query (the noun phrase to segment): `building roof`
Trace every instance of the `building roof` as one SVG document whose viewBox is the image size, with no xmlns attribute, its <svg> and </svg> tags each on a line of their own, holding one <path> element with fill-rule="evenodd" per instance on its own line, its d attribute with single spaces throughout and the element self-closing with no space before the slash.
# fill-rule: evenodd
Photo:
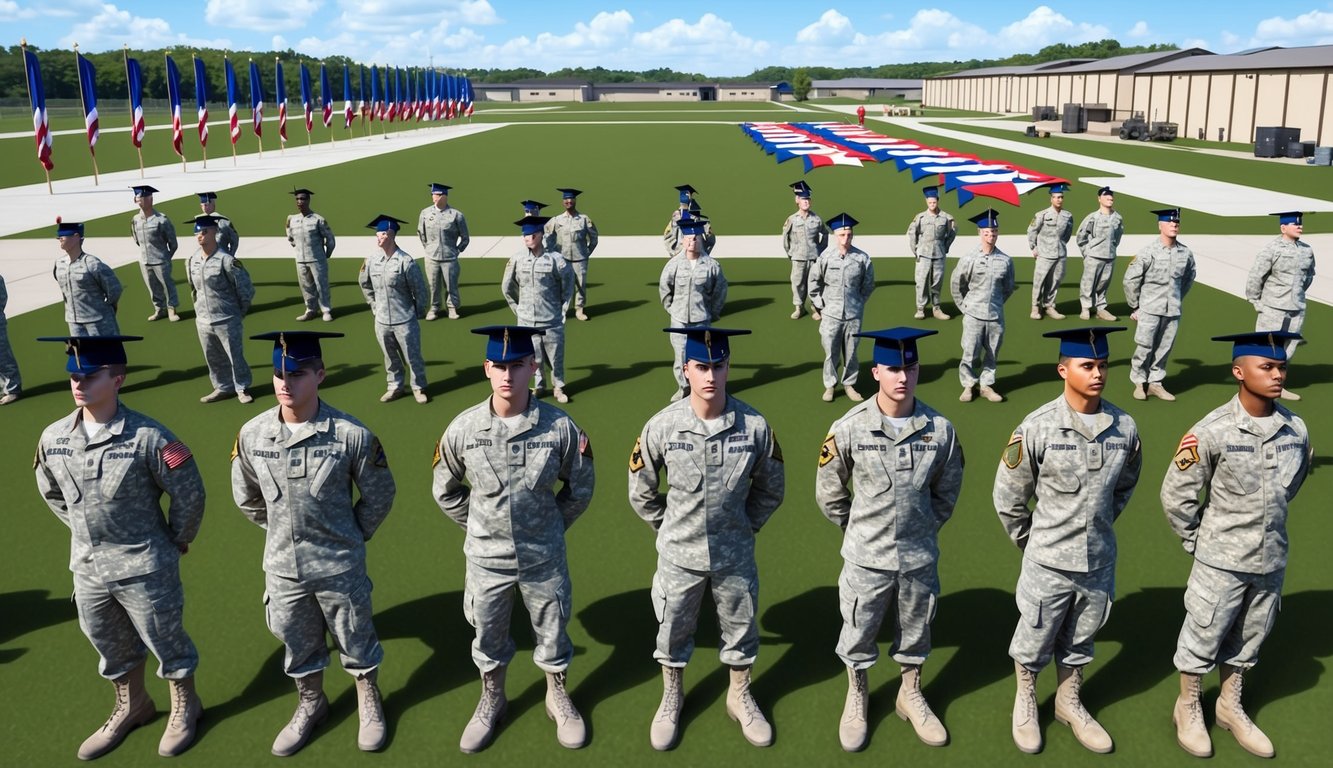
<svg viewBox="0 0 1333 768">
<path fill-rule="evenodd" d="M 585 80 L 561 79 L 529 79 L 512 82 L 502 83 L 473 83 L 474 90 L 483 89 L 511 89 L 534 88 L 561 88 L 566 89 L 588 87 L 592 84 Z"/>
<path fill-rule="evenodd" d="M 1146 74 L 1153 74 L 1183 72 L 1277 70 L 1315 68 L 1333 68 L 1333 45 L 1323 45 L 1292 48 L 1274 48 L 1239 54 L 1199 56 L 1167 62 L 1140 70 Z"/>
<path fill-rule="evenodd" d="M 601 90 L 673 90 L 696 89 L 715 85 L 715 83 L 703 82 L 610 82 L 594 84 L 594 88 Z"/>
<path fill-rule="evenodd" d="M 1078 73 L 1136 71 L 1165 62 L 1198 56 L 1209 56 L 1214 55 L 1209 51 L 1196 47 L 1187 49 L 1130 54 L 1091 61 L 1066 68 L 1061 72 Z"/>
<path fill-rule="evenodd" d="M 854 78 L 844 78 L 831 80 L 812 80 L 812 88 L 867 88 L 890 89 L 918 89 L 923 87 L 923 81 L 919 79 Z"/>
<path fill-rule="evenodd" d="M 1054 69 L 1062 69 L 1096 61 L 1092 59 L 1080 58 L 1065 59 L 1028 65 L 1003 66 L 972 69 L 958 72 L 931 79 L 956 78 L 966 78 L 1032 74 Z"/>
<path fill-rule="evenodd" d="M 756 82 L 748 82 L 736 81 L 734 82 L 719 82 L 715 85 L 720 88 L 736 88 L 759 89 L 767 89 L 780 88 L 786 83 Z"/>
</svg>

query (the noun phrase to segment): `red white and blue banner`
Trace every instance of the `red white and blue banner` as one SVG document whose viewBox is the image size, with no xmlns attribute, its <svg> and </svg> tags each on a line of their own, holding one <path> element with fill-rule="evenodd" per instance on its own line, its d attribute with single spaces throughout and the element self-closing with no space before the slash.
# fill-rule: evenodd
<svg viewBox="0 0 1333 768">
<path fill-rule="evenodd" d="M 142 101 L 143 87 L 143 79 L 140 63 L 135 58 L 127 58 L 126 62 L 128 94 L 132 112 L 131 136 L 133 145 L 137 148 L 141 148 L 146 131 L 146 126 Z"/>
<path fill-rule="evenodd" d="M 471 79 L 465 76 L 461 78 L 462 82 L 461 96 L 462 112 L 468 117 L 472 117 L 474 110 L 474 94 L 470 80 Z"/>
<path fill-rule="evenodd" d="M 278 126 L 280 145 L 287 143 L 287 134 L 286 130 L 287 120 L 287 103 L 282 64 L 280 60 L 275 59 L 275 99 L 278 110 Z M 261 93 L 260 100 L 260 111 L 262 114 L 262 105 L 263 97 Z M 308 73 L 305 73 L 308 85 Z"/>
<path fill-rule="evenodd" d="M 239 91 L 237 78 L 230 60 L 224 58 L 224 63 L 229 119 L 229 130 L 230 140 L 233 146 L 237 143 L 241 134 L 241 130 L 239 126 Z"/>
<path fill-rule="evenodd" d="M 249 88 L 252 112 L 252 129 L 255 135 L 262 140 L 262 126 L 264 103 L 265 99 L 260 72 L 257 64 L 252 59 L 249 63 Z"/>
<path fill-rule="evenodd" d="M 47 171 L 53 169 L 52 155 L 52 136 L 49 126 L 49 121 L 39 63 L 36 55 L 24 47 L 23 52 L 32 114 L 37 156 L 40 162 Z"/>
<path fill-rule="evenodd" d="M 333 109 L 333 99 L 330 87 L 330 83 L 326 67 L 322 62 L 321 64 L 320 77 L 320 97 L 322 105 L 322 114 L 323 124 L 325 128 L 330 127 L 332 121 Z"/>
<path fill-rule="evenodd" d="M 181 113 L 180 78 L 179 70 L 170 55 L 165 56 L 167 76 L 168 96 L 172 119 L 172 142 L 175 153 L 183 159 L 183 139 Z"/>
<path fill-rule="evenodd" d="M 344 104 L 343 108 L 344 118 L 344 128 L 349 129 L 353 119 L 353 110 L 351 86 L 350 73 L 348 65 L 344 62 L 343 69 L 343 94 Z"/>
<path fill-rule="evenodd" d="M 199 139 L 201 146 L 206 148 L 208 136 L 207 81 L 203 60 L 195 56 L 194 60 L 195 90 L 198 122 L 197 127 Z"/>
<path fill-rule="evenodd" d="M 300 65 L 300 72 L 299 79 L 301 100 L 303 105 L 305 124 L 308 135 L 313 132 L 313 113 L 312 88 L 310 74 L 306 65 L 303 61 Z"/>
<path fill-rule="evenodd" d="M 85 125 L 90 151 L 95 153 L 95 147 L 100 134 L 96 95 L 95 90 L 95 70 L 91 62 L 76 52 L 77 66 L 80 86 L 82 105 L 85 116 Z"/>
</svg>

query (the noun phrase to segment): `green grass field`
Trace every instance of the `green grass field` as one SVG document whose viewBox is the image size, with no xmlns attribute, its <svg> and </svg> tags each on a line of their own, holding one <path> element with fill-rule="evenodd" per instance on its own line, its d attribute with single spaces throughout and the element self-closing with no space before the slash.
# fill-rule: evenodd
<svg viewBox="0 0 1333 768">
<path fill-rule="evenodd" d="M 724 713 L 725 672 L 715 658 L 716 626 L 705 610 L 689 671 L 683 739 L 673 754 L 653 754 L 646 733 L 660 694 L 648 587 L 655 560 L 652 533 L 626 505 L 625 465 L 634 437 L 672 391 L 665 315 L 655 297 L 659 262 L 598 255 L 592 274 L 588 323 L 571 323 L 567 344 L 568 410 L 592 438 L 600 482 L 592 505 L 568 536 L 574 591 L 572 696 L 591 724 L 592 743 L 577 754 L 561 749 L 542 710 L 542 675 L 530 662 L 531 637 L 518 610 L 514 634 L 521 650 L 508 676 L 512 715 L 493 746 L 468 764 L 624 765 L 640 759 L 674 765 L 848 765 L 869 760 L 918 765 L 1028 765 L 1008 736 L 1013 690 L 1007 645 L 1017 613 L 1011 595 L 1021 559 L 996 521 L 989 495 L 997 459 L 1011 430 L 1027 412 L 1058 395 L 1054 345 L 1038 333 L 1078 321 L 1033 323 L 1025 317 L 1032 261 L 1022 260 L 996 387 L 1011 398 L 1004 404 L 956 402 L 959 321 L 926 323 L 942 333 L 923 341 L 920 397 L 956 422 L 968 459 L 962 497 L 941 538 L 943 593 L 934 625 L 935 651 L 924 671 L 925 693 L 953 735 L 947 748 L 926 748 L 892 712 L 898 677 L 890 660 L 872 669 L 871 744 L 863 757 L 842 754 L 836 736 L 846 679 L 832 651 L 838 631 L 839 531 L 821 517 L 812 497 L 816 458 L 826 430 L 851 404 L 820 402 L 820 350 L 815 322 L 788 320 L 787 264 L 783 259 L 722 260 L 732 288 L 722 325 L 756 329 L 735 343 L 730 391 L 768 415 L 788 458 L 786 501 L 759 536 L 762 650 L 756 670 L 756 696 L 775 724 L 778 741 L 768 751 L 750 747 Z M 330 671 L 331 718 L 296 760 L 306 764 L 440 765 L 460 762 L 456 744 L 480 690 L 467 648 L 472 634 L 461 613 L 463 534 L 440 513 L 430 494 L 432 446 L 453 416 L 489 395 L 479 367 L 483 341 L 466 329 L 512 318 L 497 289 L 502 262 L 463 260 L 464 319 L 422 325 L 432 403 L 377 403 L 384 386 L 382 363 L 350 258 L 334 260 L 335 329 L 349 337 L 327 343 L 326 401 L 359 417 L 382 437 L 399 487 L 394 512 L 368 548 L 379 632 L 387 650 L 381 678 L 391 730 L 382 756 L 355 752 L 356 712 L 350 677 Z M 271 739 L 292 713 L 294 690 L 280 670 L 280 646 L 263 625 L 261 560 L 263 534 L 237 511 L 229 493 L 229 449 L 241 423 L 275 404 L 266 377 L 270 345 L 251 341 L 246 350 L 257 376 L 255 405 L 196 403 L 209 388 L 192 322 L 146 324 L 146 291 L 133 266 L 124 268 L 123 331 L 149 337 L 130 348 L 131 372 L 123 400 L 169 425 L 193 449 L 209 490 L 209 506 L 200 536 L 183 562 L 188 626 L 200 649 L 199 689 L 206 707 L 203 735 L 181 765 L 227 767 L 268 763 Z M 1252 311 L 1240 300 L 1200 285 L 1191 293 L 1168 381 L 1179 402 L 1132 401 L 1127 380 L 1128 334 L 1113 336 L 1111 400 L 1130 411 L 1141 427 L 1146 465 L 1135 497 L 1117 525 L 1120 547 L 1116 606 L 1101 633 L 1085 699 L 1116 740 L 1115 756 L 1092 756 L 1052 719 L 1053 672 L 1039 681 L 1047 741 L 1044 765 L 1197 766 L 1175 743 L 1169 715 L 1177 684 L 1171 662 L 1190 558 L 1176 545 L 1156 498 L 1180 434 L 1230 395 L 1227 346 L 1207 341 L 1210 335 L 1250 327 Z M 58 306 L 10 319 L 9 332 L 25 376 L 25 399 L 0 411 L 0 464 L 10 468 L 9 545 L 0 596 L 0 689 L 6 692 L 0 731 L 8 766 L 72 765 L 77 744 L 104 719 L 112 699 L 69 601 L 68 532 L 39 500 L 28 469 L 40 429 L 72 410 L 60 347 L 31 339 L 65 330 Z M 1279 764 L 1321 765 L 1333 746 L 1327 723 L 1333 692 L 1322 676 L 1333 652 L 1333 598 L 1322 550 L 1333 528 L 1320 503 L 1333 490 L 1324 453 L 1289 518 L 1292 546 L 1282 614 L 1245 691 L 1251 710 L 1277 744 Z M 288 261 L 250 260 L 258 292 L 246 333 L 291 327 L 300 302 Z M 1291 385 L 1307 397 L 1295 406 L 1317 439 L 1333 428 L 1333 414 L 1318 404 L 1333 393 L 1333 363 L 1325 349 L 1304 347 L 1292 367 Z M 865 328 L 910 324 L 911 261 L 882 258 Z M 138 766 L 152 760 L 163 725 L 160 717 L 99 763 Z M 1216 766 L 1254 764 L 1226 733 L 1215 728 Z M 655 189 L 679 171 L 701 187 L 697 169 L 652 168 Z M 1307 326 L 1329 328 L 1330 308 L 1313 304 Z M 1070 274 L 1061 295 L 1070 312 L 1078 274 Z M 872 387 L 864 344 L 861 391 Z M 165 686 L 151 681 L 160 710 L 166 706 Z M 1112 312 L 1127 311 L 1114 287 Z M 815 181 L 825 200 L 836 191 Z"/>
</svg>

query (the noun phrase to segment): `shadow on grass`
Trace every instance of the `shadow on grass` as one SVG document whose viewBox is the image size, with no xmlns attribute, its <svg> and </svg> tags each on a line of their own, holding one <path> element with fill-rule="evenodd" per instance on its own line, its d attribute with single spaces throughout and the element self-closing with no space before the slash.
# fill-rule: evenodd
<svg viewBox="0 0 1333 768">
<path fill-rule="evenodd" d="M 748 378 L 735 377 L 730 379 L 729 390 L 738 392 L 795 377 L 814 371 L 822 370 L 823 365 L 822 361 L 810 361 L 791 365 L 782 365 L 767 363 L 743 364 L 732 364 L 732 371 L 754 371 Z M 811 383 L 812 392 L 819 381 L 812 378 Z"/>
<path fill-rule="evenodd" d="M 1171 658 L 1184 614 L 1182 587 L 1152 587 L 1135 592 L 1114 602 L 1107 623 L 1097 634 L 1097 642 L 1118 642 L 1122 648 L 1084 682 L 1084 700 L 1094 712 L 1102 708 L 1151 689 L 1175 672 Z"/>
<path fill-rule="evenodd" d="M 463 318 L 488 314 L 496 311 L 508 309 L 508 304 L 505 299 L 501 298 L 474 305 L 465 304 L 459 310 Z M 460 296 L 460 301 L 465 297 Z M 441 312 L 445 311 L 442 306 Z"/>
<path fill-rule="evenodd" d="M 644 305 L 648 304 L 648 300 L 617 300 L 619 301 L 601 302 L 594 304 L 588 304 L 587 309 L 591 312 L 590 317 L 596 319 L 601 317 L 619 312 L 631 310 Z"/>
<path fill-rule="evenodd" d="M 762 639 L 762 645 L 784 649 L 780 658 L 773 664 L 764 668 L 754 685 L 763 709 L 776 708 L 780 699 L 841 674 L 844 666 L 834 652 L 841 624 L 838 591 L 835 586 L 822 586 L 809 590 L 770 607 L 763 613 L 762 626 L 766 634 Z"/>
<path fill-rule="evenodd" d="M 1021 372 L 1004 375 L 999 375 L 1008 370 L 1012 370 L 1013 364 L 1018 361 L 1006 361 L 1002 360 L 997 362 L 997 379 L 994 388 L 1006 396 L 1029 386 L 1048 385 L 1053 381 L 1059 381 L 1055 362 L 1041 362 L 1027 365 Z M 979 356 L 974 362 L 974 369 L 979 375 L 981 368 L 981 361 Z"/>
<path fill-rule="evenodd" d="M 327 388 L 349 383 L 372 376 L 382 375 L 382 359 L 376 363 L 366 363 L 353 365 L 349 364 L 341 364 L 328 367 L 325 381 L 320 387 Z"/>
<path fill-rule="evenodd" d="M 932 625 L 932 641 L 935 648 L 950 647 L 958 648 L 925 688 L 924 692 L 936 714 L 947 723 L 946 714 L 952 703 L 1013 674 L 1013 663 L 1008 654 L 1009 637 L 1018 615 L 1012 592 L 991 588 L 974 588 L 943 596 L 939 601 L 935 620 Z M 888 701 L 878 709 L 887 712 L 893 711 L 892 701 Z M 894 696 L 897 691 L 896 683 L 890 683 Z"/>
<path fill-rule="evenodd" d="M 771 297 L 757 297 L 727 301 L 724 311 L 726 317 L 738 315 L 747 311 L 770 305 L 775 303 L 775 299 Z"/>
<path fill-rule="evenodd" d="M 7 618 L 0 625 L 0 644 L 8 643 L 38 630 L 77 619 L 77 612 L 72 600 L 50 597 L 50 592 L 43 590 L 26 590 L 0 594 L 0 614 Z M 26 653 L 27 648 L 13 648 L 0 651 L 0 664 L 11 662 Z"/>
<path fill-rule="evenodd" d="M 239 694 L 224 702 L 215 703 L 205 698 L 206 716 L 198 721 L 198 739 L 202 740 L 210 730 L 234 716 L 273 700 L 289 696 L 294 711 L 296 703 L 295 685 L 283 672 L 283 648 L 279 643 L 259 667 L 254 677 Z M 330 730 L 324 727 L 313 734 L 312 740 L 320 738 L 321 733 Z M 283 724 L 274 724 L 273 731 L 275 736 Z"/>
<path fill-rule="evenodd" d="M 589 670 L 572 695 L 584 714 L 586 723 L 597 721 L 592 715 L 602 703 L 660 676 L 660 669 L 653 659 L 657 626 L 648 588 L 619 593 L 603 598 L 579 611 L 578 618 L 585 631 L 599 644 L 610 649 L 610 654 L 597 668 Z M 645 723 L 652 713 L 643 713 Z"/>
<path fill-rule="evenodd" d="M 790 286 L 790 279 L 782 279 L 780 280 L 754 280 L 732 281 L 728 282 L 729 287 L 758 287 L 779 285 L 784 286 Z"/>
<path fill-rule="evenodd" d="M 1333 654 L 1333 589 L 1306 591 L 1284 596 L 1281 602 L 1281 612 L 1270 635 L 1261 650 L 1260 663 L 1245 679 L 1245 694 L 1254 714 L 1268 703 L 1308 691 L 1320 683 L 1329 656 Z"/>
<path fill-rule="evenodd" d="M 572 382 L 580 392 L 587 392 L 601 387 L 610 386 L 642 376 L 660 368 L 669 370 L 672 364 L 668 361 L 655 362 L 642 361 L 621 366 L 617 366 L 600 363 L 574 367 L 570 370 L 588 371 L 587 377 Z"/>
</svg>

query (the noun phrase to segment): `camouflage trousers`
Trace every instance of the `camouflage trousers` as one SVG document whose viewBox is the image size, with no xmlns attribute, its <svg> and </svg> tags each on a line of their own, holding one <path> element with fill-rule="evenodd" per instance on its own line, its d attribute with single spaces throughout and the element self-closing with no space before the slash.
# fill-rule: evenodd
<svg viewBox="0 0 1333 768">
<path fill-rule="evenodd" d="M 465 578 L 464 609 L 465 619 L 477 630 L 472 645 L 472 659 L 480 671 L 487 672 L 510 663 L 516 651 L 510 628 L 515 592 L 521 597 L 530 618 L 534 639 L 533 662 L 544 671 L 555 673 L 568 669 L 574 650 L 566 630 L 571 612 L 572 590 L 566 559 L 560 557 L 536 566 L 520 569 L 493 569 L 467 562 Z"/>
<path fill-rule="evenodd" d="M 252 383 L 251 372 L 244 356 L 242 321 L 238 319 L 216 324 L 195 324 L 203 351 L 210 381 L 215 390 L 230 392 L 249 389 Z"/>
<path fill-rule="evenodd" d="M 858 341 L 855 335 L 860 332 L 862 322 L 860 318 L 838 319 L 824 315 L 820 322 L 820 338 L 825 354 L 822 377 L 825 388 L 835 387 L 840 383 L 844 386 L 855 386 L 859 375 L 859 366 L 856 351 Z"/>
<path fill-rule="evenodd" d="M 998 354 L 1002 343 L 1005 328 L 1003 318 L 996 320 L 980 320 L 965 314 L 962 319 L 963 323 L 961 340 L 962 356 L 959 367 L 959 378 L 963 387 L 972 387 L 979 383 L 984 386 L 993 386 L 995 382 Z M 981 356 L 981 370 L 979 377 L 975 370 L 975 360 Z"/>
<path fill-rule="evenodd" d="M 163 311 L 168 307 L 174 308 L 179 305 L 177 290 L 172 277 L 172 261 L 168 259 L 161 263 L 150 265 L 140 262 L 141 272 L 150 296 L 153 306 L 156 310 Z"/>
<path fill-rule="evenodd" d="M 792 302 L 795 307 L 802 307 L 806 304 L 808 293 L 808 278 L 812 260 L 792 259 L 790 263 L 790 277 L 792 292 Z"/>
<path fill-rule="evenodd" d="M 1134 338 L 1136 348 L 1131 358 L 1130 380 L 1136 384 L 1163 382 L 1166 374 L 1165 365 L 1174 344 L 1179 326 L 1180 318 L 1162 316 L 1140 311 Z"/>
<path fill-rule="evenodd" d="M 1114 259 L 1102 259 L 1085 257 L 1083 261 L 1083 271 L 1080 283 L 1080 305 L 1082 310 L 1093 312 L 1106 309 L 1108 302 L 1108 289 L 1113 276 L 1115 263 Z"/>
<path fill-rule="evenodd" d="M 1066 258 L 1051 259 L 1039 257 L 1035 260 L 1032 296 L 1032 306 L 1041 308 L 1054 307 L 1056 303 L 1056 293 L 1064 277 L 1066 266 Z"/>
<path fill-rule="evenodd" d="M 268 628 L 285 646 L 284 671 L 289 677 L 298 678 L 323 670 L 330 662 L 326 633 L 332 636 L 344 670 L 352 674 L 362 674 L 378 667 L 383 657 L 383 650 L 374 627 L 371 600 L 372 584 L 362 562 L 348 571 L 319 579 L 295 580 L 266 573 L 264 601 Z"/>
<path fill-rule="evenodd" d="M 77 336 L 81 337 L 94 336 L 120 335 L 118 323 L 116 315 L 108 311 L 100 320 L 89 322 L 67 322 L 70 336 Z"/>
<path fill-rule="evenodd" d="M 688 393 L 689 387 L 684 372 L 684 352 L 687 339 L 686 334 L 676 333 L 669 333 L 669 340 L 673 350 L 673 375 L 680 391 Z M 675 327 L 697 327 L 707 325 L 707 323 L 695 323 L 681 322 L 672 317 L 671 324 Z"/>
<path fill-rule="evenodd" d="M 889 654 L 901 665 L 922 665 L 931 651 L 930 625 L 935 613 L 940 588 L 937 567 L 935 563 L 908 572 L 871 569 L 846 561 L 839 577 L 839 600 L 843 623 L 835 652 L 849 668 L 864 670 L 873 666 L 879 657 L 877 636 L 886 615 L 894 621 L 894 638 Z"/>
<path fill-rule="evenodd" d="M 548 365 L 550 369 L 550 376 L 553 388 L 564 388 L 564 362 L 565 328 L 564 323 L 543 328 L 545 333 L 531 336 L 535 354 L 536 370 L 533 381 L 534 387 L 541 388 L 544 383 L 543 371 Z"/>
<path fill-rule="evenodd" d="M 1186 613 L 1173 661 L 1180 671 L 1193 674 L 1206 674 L 1219 663 L 1248 669 L 1257 663 L 1259 648 L 1270 632 L 1279 613 L 1285 568 L 1266 574 L 1254 574 L 1218 569 L 1196 560 L 1190 573 L 1184 597 Z"/>
<path fill-rule="evenodd" d="M 20 371 L 9 341 L 7 333 L 7 320 L 0 314 L 0 396 L 20 392 L 22 387 Z"/>
<path fill-rule="evenodd" d="M 731 567 L 708 571 L 698 571 L 682 568 L 659 556 L 651 590 L 653 608 L 659 622 L 654 658 L 664 666 L 685 667 L 694 652 L 694 636 L 705 590 L 710 589 L 716 607 L 720 638 L 720 661 L 727 666 L 747 666 L 754 663 L 759 649 L 757 607 L 759 586 L 756 566 L 753 560 Z"/>
<path fill-rule="evenodd" d="M 1255 327 L 1255 331 L 1273 331 L 1278 330 L 1296 332 L 1300 332 L 1303 326 L 1305 315 L 1305 310 L 1285 310 L 1259 305 Z M 1290 361 L 1300 342 L 1296 340 L 1291 340 L 1286 343 L 1286 358 Z"/>
<path fill-rule="evenodd" d="M 575 286 L 572 302 L 575 308 L 582 308 L 586 305 L 587 287 L 587 279 L 589 264 L 589 259 L 568 260 L 574 276 Z M 564 309 L 568 313 L 568 306 Z"/>
<path fill-rule="evenodd" d="M 387 385 L 388 390 L 402 390 L 405 380 L 404 367 L 410 370 L 411 388 L 416 389 L 424 389 L 427 383 L 425 373 L 425 364 L 421 349 L 420 326 L 417 320 L 413 318 L 407 322 L 389 325 L 375 322 L 375 336 L 384 356 Z"/>
<path fill-rule="evenodd" d="M 320 259 L 312 262 L 297 262 L 296 267 L 299 285 L 305 310 L 309 312 L 330 312 L 332 307 L 328 273 L 328 259 Z"/>
<path fill-rule="evenodd" d="M 916 257 L 914 277 L 915 285 L 915 306 L 919 311 L 929 307 L 935 307 L 940 305 L 941 289 L 945 272 L 946 260 L 941 258 Z"/>
<path fill-rule="evenodd" d="M 74 575 L 74 595 L 80 627 L 99 655 L 99 674 L 109 680 L 119 678 L 146 660 L 149 650 L 159 661 L 158 676 L 167 679 L 182 679 L 193 675 L 198 663 L 197 649 L 183 627 L 184 594 L 177 564 L 151 573 L 106 583 L 95 575 L 76 571 Z"/>
<path fill-rule="evenodd" d="M 1093 661 L 1094 635 L 1108 620 L 1114 593 L 1114 564 L 1085 573 L 1055 569 L 1024 558 L 1016 590 L 1016 601 L 1021 615 L 1010 645 L 1009 656 L 1033 672 L 1039 671 L 1054 659 L 1060 666 L 1081 667 Z"/>
<path fill-rule="evenodd" d="M 459 293 L 459 278 L 460 270 L 458 258 L 443 261 L 439 261 L 428 258 L 424 260 L 425 274 L 429 290 L 430 308 L 438 311 L 441 307 L 457 309 L 461 308 Z"/>
</svg>

